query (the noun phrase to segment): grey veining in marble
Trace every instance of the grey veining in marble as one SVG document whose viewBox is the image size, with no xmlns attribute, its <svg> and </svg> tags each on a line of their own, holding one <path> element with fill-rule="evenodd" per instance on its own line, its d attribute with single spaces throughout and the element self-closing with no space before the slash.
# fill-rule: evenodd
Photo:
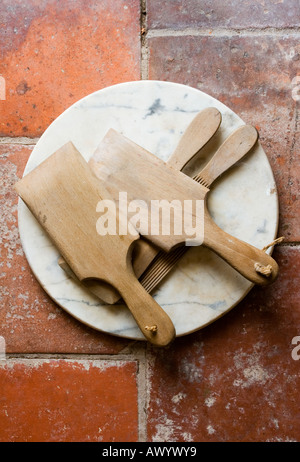
<svg viewBox="0 0 300 462">
<path fill-rule="evenodd" d="M 143 147 L 164 160 L 173 152 L 182 134 L 195 115 L 204 108 L 213 106 L 221 111 L 222 123 L 218 134 L 203 150 L 199 159 L 194 160 L 185 170 L 188 175 L 196 174 L 225 138 L 236 128 L 245 123 L 222 103 L 198 90 L 182 85 L 168 82 L 148 81 L 138 81 L 112 86 L 85 97 L 69 108 L 50 125 L 38 142 L 29 159 L 24 174 L 29 172 L 66 142 L 71 140 L 87 161 L 109 128 L 113 128 Z M 201 328 L 217 319 L 235 306 L 251 289 L 252 285 L 210 250 L 200 247 L 192 247 L 176 267 L 157 288 L 153 294 L 158 303 L 167 311 L 174 323 L 178 336 L 184 335 Z M 272 241 L 277 234 L 278 214 L 278 199 L 272 171 L 262 147 L 259 143 L 254 150 L 213 185 L 209 194 L 208 204 L 210 212 L 218 225 L 231 234 L 260 248 Z M 137 339 L 144 339 L 126 306 L 104 304 L 67 276 L 57 263 L 59 254 L 21 200 L 19 206 L 19 227 L 22 244 L 30 266 L 40 283 L 53 300 L 74 317 L 93 328 L 115 335 Z"/>
</svg>

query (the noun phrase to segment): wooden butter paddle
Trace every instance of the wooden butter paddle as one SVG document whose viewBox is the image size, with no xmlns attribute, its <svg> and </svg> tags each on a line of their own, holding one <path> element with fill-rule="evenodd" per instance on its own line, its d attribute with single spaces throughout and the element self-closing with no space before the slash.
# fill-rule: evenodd
<svg viewBox="0 0 300 462">
<path fill-rule="evenodd" d="M 63 257 L 78 279 L 82 282 L 100 280 L 111 285 L 116 288 L 127 305 L 146 339 L 153 344 L 159 346 L 166 346 L 175 338 L 175 330 L 171 319 L 149 294 L 143 289 L 133 272 L 131 261 L 131 255 L 133 244 L 140 236 L 128 234 L 124 236 L 107 234 L 101 237 L 97 232 L 96 225 L 99 215 L 96 210 L 98 202 L 104 199 L 110 199 L 108 192 L 101 182 L 94 175 L 86 162 L 71 142 L 61 148 L 15 185 L 16 191 L 54 242 Z"/>
<path fill-rule="evenodd" d="M 208 190 L 205 186 L 197 183 L 182 173 L 175 170 L 153 155 L 111 129 L 104 138 L 93 158 L 93 162 L 90 164 L 98 178 L 104 181 L 108 186 L 109 192 L 117 202 L 120 191 L 128 193 L 128 201 L 137 200 L 143 200 L 148 205 L 155 199 L 164 199 L 170 202 L 175 199 L 183 201 L 189 199 L 198 200 L 205 200 Z M 203 245 L 214 251 L 234 268 L 240 272 L 246 278 L 261 285 L 268 284 L 276 279 L 278 272 L 278 266 L 274 259 L 263 251 L 226 233 L 214 223 L 205 204 L 204 213 L 204 236 Z M 167 252 L 174 247 L 183 244 L 188 237 L 183 233 L 179 235 L 171 234 L 167 236 L 161 234 L 157 235 L 148 234 L 141 229 L 141 233 L 147 239 Z M 259 267 L 267 270 L 263 274 Z"/>
</svg>

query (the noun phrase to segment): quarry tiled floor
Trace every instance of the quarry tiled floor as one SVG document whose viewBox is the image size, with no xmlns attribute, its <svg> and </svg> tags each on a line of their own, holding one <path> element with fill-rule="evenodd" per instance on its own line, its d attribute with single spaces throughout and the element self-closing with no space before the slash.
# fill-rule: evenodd
<svg viewBox="0 0 300 462">
<path fill-rule="evenodd" d="M 300 9 L 297 0 L 249 0 L 242 2 L 232 0 L 227 9 L 221 0 L 185 1 L 134 0 L 72 1 L 46 0 L 42 2 L 3 0 L 0 5 L 0 74 L 6 81 L 6 100 L 0 100 L 1 235 L 0 240 L 0 335 L 6 342 L 6 360 L 0 360 L 0 441 L 165 441 L 300 441 L 299 397 L 300 377 L 300 356 L 292 355 L 294 337 L 300 336 L 299 127 L 299 103 L 295 89 L 300 59 Z M 270 161 L 278 187 L 280 211 L 279 235 L 285 235 L 285 241 L 275 248 L 274 255 L 280 266 L 279 280 L 267 288 L 256 287 L 228 314 L 203 330 L 176 340 L 169 348 L 159 350 L 145 344 L 103 334 L 81 324 L 59 308 L 45 293 L 31 272 L 23 252 L 18 233 L 17 198 L 12 186 L 22 174 L 28 158 L 38 139 L 51 122 L 74 102 L 92 92 L 116 83 L 140 79 L 156 79 L 184 83 L 214 96 L 259 130 L 261 142 Z"/>
</svg>

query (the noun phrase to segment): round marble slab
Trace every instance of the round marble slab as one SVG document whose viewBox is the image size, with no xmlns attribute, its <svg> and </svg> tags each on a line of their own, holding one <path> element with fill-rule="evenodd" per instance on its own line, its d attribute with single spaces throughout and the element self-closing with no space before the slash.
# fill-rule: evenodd
<svg viewBox="0 0 300 462">
<path fill-rule="evenodd" d="M 173 152 L 182 134 L 195 115 L 205 107 L 215 107 L 222 113 L 222 124 L 217 134 L 204 149 L 198 159 L 184 170 L 189 175 L 196 174 L 230 133 L 245 122 L 227 107 L 207 94 L 185 85 L 158 81 L 135 81 L 112 86 L 91 94 L 74 104 L 54 121 L 39 140 L 28 161 L 24 174 L 28 173 L 59 148 L 71 140 L 87 161 L 109 128 L 113 128 L 143 147 L 164 160 Z M 253 285 L 245 279 L 211 251 L 202 247 L 191 247 L 176 267 L 154 291 L 153 295 L 157 301 L 170 316 L 176 328 L 177 336 L 181 336 L 197 330 L 214 321 L 234 307 L 249 291 Z M 259 248 L 268 244 L 276 237 L 278 221 L 278 201 L 276 187 L 271 167 L 259 142 L 255 149 L 240 162 L 213 184 L 208 200 L 208 207 L 216 223 L 227 232 Z M 19 200 L 19 227 L 22 245 L 32 271 L 44 289 L 57 304 L 81 322 L 98 330 L 115 335 L 133 339 L 144 340 L 131 314 L 125 305 L 107 305 L 69 278 L 57 264 L 58 252 L 23 202 Z"/>
</svg>

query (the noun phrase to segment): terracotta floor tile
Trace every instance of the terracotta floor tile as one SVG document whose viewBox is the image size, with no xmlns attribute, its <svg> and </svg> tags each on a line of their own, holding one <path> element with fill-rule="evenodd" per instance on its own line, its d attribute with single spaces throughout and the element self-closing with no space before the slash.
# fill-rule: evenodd
<svg viewBox="0 0 300 462">
<path fill-rule="evenodd" d="M 239 29 L 250 28 L 277 27 L 276 28 L 298 26 L 300 23 L 300 17 L 299 4 L 297 0 L 280 1 L 266 0 L 233 0 L 225 2 L 221 0 L 187 0 L 183 2 L 180 0 L 147 0 L 148 16 L 148 26 L 153 29 L 164 28 L 170 28 L 179 29 L 187 27 L 196 27 L 211 28 L 218 27 Z"/>
<path fill-rule="evenodd" d="M 282 247 L 277 249 L 274 255 L 280 266 L 280 275 L 275 284 L 266 288 L 254 288 L 242 302 L 228 314 L 216 322 L 199 332 L 176 340 L 175 344 L 167 350 L 152 350 L 149 372 L 148 436 L 150 441 L 300 441 L 300 421 L 298 392 L 300 384 L 299 361 L 292 359 L 292 339 L 300 334 L 300 298 L 299 294 L 300 254 L 299 247 Z"/>
<path fill-rule="evenodd" d="M 137 367 L 136 362 L 130 362 L 75 360 L 10 360 L 0 362 L 0 385 L 1 391 L 0 404 L 0 442 L 129 442 L 136 441 L 138 432 L 137 393 L 136 379 Z"/>
<path fill-rule="evenodd" d="M 299 178 L 300 170 L 297 149 L 300 137 L 299 126 L 299 105 L 292 97 L 292 81 L 298 71 L 300 55 L 299 39 L 286 37 L 282 38 L 268 36 L 234 37 L 198 37 L 184 36 L 182 37 L 162 37 L 149 39 L 150 57 L 149 71 L 150 79 L 167 80 L 186 84 L 199 89 L 220 100 L 238 114 L 247 123 L 255 125 L 259 130 L 261 141 L 271 163 L 280 195 L 280 227 L 279 234 L 285 236 L 287 241 L 300 241 L 300 223 Z"/>
<path fill-rule="evenodd" d="M 98 2 L 91 0 L 46 0 L 39 2 L 35 0 L 20 1 L 4 0 L 0 4 L 0 74 L 6 79 L 6 101 L 0 101 L 1 107 L 0 136 L 20 136 L 35 137 L 40 135 L 57 116 L 75 102 L 90 93 L 110 85 L 126 81 L 140 79 L 140 2 L 136 0 L 127 1 L 123 0 L 105 0 Z"/>
<path fill-rule="evenodd" d="M 112 354 L 120 352 L 130 341 L 104 334 L 87 327 L 74 319 L 51 300 L 42 288 L 31 271 L 23 252 L 18 232 L 17 213 L 17 196 L 13 189 L 13 185 L 22 175 L 29 156 L 32 150 L 33 146 L 11 145 L 0 145 L 0 159 L 1 179 L 0 202 L 1 214 L 0 223 L 0 335 L 5 338 L 7 351 L 11 353 L 84 353 Z"/>
</svg>

